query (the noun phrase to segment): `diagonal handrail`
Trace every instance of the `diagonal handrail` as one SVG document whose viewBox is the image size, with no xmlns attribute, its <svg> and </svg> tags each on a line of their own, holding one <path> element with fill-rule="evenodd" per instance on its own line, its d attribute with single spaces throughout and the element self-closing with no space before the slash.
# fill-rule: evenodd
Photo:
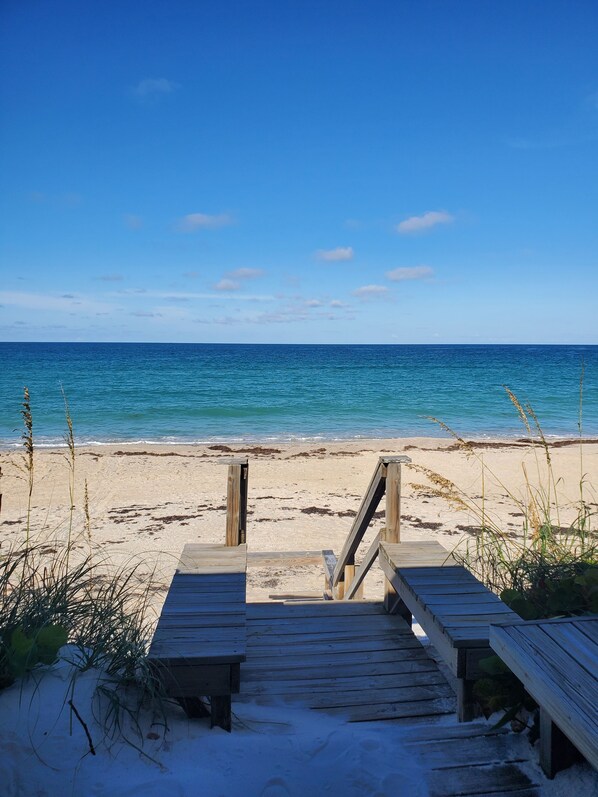
<svg viewBox="0 0 598 797">
<path fill-rule="evenodd" d="M 361 566 L 355 571 L 355 554 L 383 496 L 387 493 L 386 510 L 386 528 L 382 538 L 398 541 L 400 521 L 400 464 L 412 462 L 408 456 L 400 455 L 387 457 L 380 457 L 366 493 L 355 518 L 333 572 L 331 582 L 333 596 L 337 588 L 339 593 L 344 593 L 347 599 L 354 597 L 361 583 L 377 557 L 378 545 L 371 545 Z M 354 584 L 356 577 L 360 582 Z"/>
</svg>

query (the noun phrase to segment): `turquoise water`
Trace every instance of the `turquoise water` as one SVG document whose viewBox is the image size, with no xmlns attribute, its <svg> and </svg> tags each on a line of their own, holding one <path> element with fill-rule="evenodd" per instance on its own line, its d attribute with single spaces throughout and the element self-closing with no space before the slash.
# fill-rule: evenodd
<svg viewBox="0 0 598 797">
<path fill-rule="evenodd" d="M 30 388 L 37 444 L 48 445 L 61 443 L 65 427 L 61 385 L 68 397 L 78 442 L 192 442 L 261 440 L 275 441 L 414 436 L 439 436 L 440 429 L 425 417 L 434 414 L 463 435 L 513 437 L 526 434 L 502 386 L 506 384 L 524 401 L 532 402 L 547 435 L 570 436 L 578 435 L 579 383 L 583 361 L 585 365 L 584 412 L 584 435 L 598 436 L 598 346 L 432 346 L 428 345 L 362 346 L 277 345 L 0 343 L 0 446 L 17 445 L 21 432 L 20 404 L 24 385 Z"/>
</svg>

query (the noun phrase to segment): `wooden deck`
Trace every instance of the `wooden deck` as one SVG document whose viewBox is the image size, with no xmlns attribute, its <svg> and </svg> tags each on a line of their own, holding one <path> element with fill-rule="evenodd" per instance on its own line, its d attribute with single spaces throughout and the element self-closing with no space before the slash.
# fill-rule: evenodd
<svg viewBox="0 0 598 797">
<path fill-rule="evenodd" d="M 493 730 L 480 722 L 464 726 L 449 723 L 457 708 L 454 693 L 438 666 L 401 616 L 386 614 L 382 603 L 363 601 L 279 602 L 247 604 L 247 659 L 241 666 L 241 688 L 232 705 L 258 700 L 262 703 L 285 701 L 354 722 L 383 721 L 409 726 L 405 744 L 426 772 L 430 797 L 453 797 L 457 795 L 539 797 L 538 782 L 520 767 L 534 758 L 527 740 Z"/>
<path fill-rule="evenodd" d="M 256 603 L 247 605 L 247 658 L 242 667 L 240 700 L 261 696 L 298 702 L 311 708 L 345 716 L 351 721 L 386 719 L 434 721 L 455 711 L 454 695 L 445 678 L 402 618 L 388 615 L 381 604 L 368 602 L 342 602 L 322 601 L 303 603 Z"/>
</svg>

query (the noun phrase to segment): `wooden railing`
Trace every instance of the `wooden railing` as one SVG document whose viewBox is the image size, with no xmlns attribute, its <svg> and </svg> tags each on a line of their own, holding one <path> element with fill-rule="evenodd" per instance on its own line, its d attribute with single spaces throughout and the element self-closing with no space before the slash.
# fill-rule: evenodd
<svg viewBox="0 0 598 797">
<path fill-rule="evenodd" d="M 408 456 L 380 457 L 367 491 L 363 499 L 340 555 L 336 561 L 331 551 L 324 552 L 325 575 L 327 582 L 326 595 L 331 598 L 348 600 L 363 595 L 363 581 L 378 555 L 380 541 L 400 542 L 400 532 L 401 464 L 412 462 Z M 359 567 L 355 566 L 355 554 L 374 515 L 382 498 L 386 493 L 386 526 L 375 536 Z M 384 598 L 387 605 L 394 591 L 390 584 L 386 581 Z"/>
<path fill-rule="evenodd" d="M 248 472 L 248 458 L 227 459 L 228 469 L 227 494 L 226 535 L 226 546 L 237 546 L 246 542 L 247 516 Z"/>
</svg>

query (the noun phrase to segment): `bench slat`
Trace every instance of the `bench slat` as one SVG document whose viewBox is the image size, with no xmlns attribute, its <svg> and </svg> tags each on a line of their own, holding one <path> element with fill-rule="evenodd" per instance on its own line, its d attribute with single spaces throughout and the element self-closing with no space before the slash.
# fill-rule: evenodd
<svg viewBox="0 0 598 797">
<path fill-rule="evenodd" d="M 567 646 L 567 623 L 553 624 L 535 621 L 531 622 L 491 627 L 490 638 L 492 647 L 523 683 L 525 687 L 561 730 L 576 746 L 594 767 L 598 769 L 598 682 L 596 675 L 598 668 L 598 646 L 588 642 L 586 653 L 594 662 L 591 671 L 575 659 L 575 650 Z M 598 627 L 598 616 L 592 620 L 578 623 L 571 621 L 573 628 L 586 627 L 593 634 Z"/>
</svg>

